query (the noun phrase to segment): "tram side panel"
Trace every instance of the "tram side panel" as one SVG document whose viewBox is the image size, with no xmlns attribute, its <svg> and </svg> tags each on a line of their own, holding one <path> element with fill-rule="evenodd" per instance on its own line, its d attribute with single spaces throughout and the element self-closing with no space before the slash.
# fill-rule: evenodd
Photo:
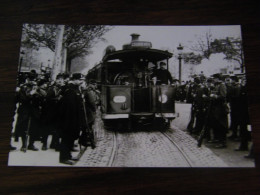
<svg viewBox="0 0 260 195">
<path fill-rule="evenodd" d="M 164 85 L 159 85 L 157 86 L 153 86 L 152 91 L 153 96 L 152 101 L 153 99 L 153 112 L 156 113 L 175 113 L 175 95 L 176 91 L 174 86 Z"/>
<path fill-rule="evenodd" d="M 102 115 L 104 119 L 111 119 L 124 118 L 128 118 L 131 111 L 131 90 L 130 86 L 123 86 L 109 85 L 106 85 L 102 86 L 102 109 L 103 115 Z"/>
</svg>

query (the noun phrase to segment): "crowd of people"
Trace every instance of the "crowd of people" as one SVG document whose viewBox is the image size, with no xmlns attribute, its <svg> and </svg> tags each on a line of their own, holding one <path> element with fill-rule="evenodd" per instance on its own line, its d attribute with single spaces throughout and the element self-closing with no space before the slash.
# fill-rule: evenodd
<svg viewBox="0 0 260 195">
<path fill-rule="evenodd" d="M 248 108 L 246 84 L 246 80 L 244 75 L 237 76 L 233 75 L 229 75 L 215 74 L 207 78 L 202 74 L 193 76 L 193 81 L 186 82 L 181 85 L 176 80 L 175 84 L 177 88 L 176 93 L 176 100 L 183 102 L 192 103 L 191 116 L 187 129 L 190 133 L 196 135 L 201 135 L 203 128 L 205 133 L 205 137 L 209 143 L 216 143 L 215 148 L 227 148 L 227 139 L 235 141 L 240 141 L 240 146 L 234 151 L 247 151 L 249 146 L 249 142 L 251 139 L 251 129 L 249 117 Z M 252 151 L 251 151 L 248 157 L 252 157 Z M 230 116 L 230 120 L 228 120 L 228 115 Z M 228 137 L 226 136 L 232 134 Z"/>
<path fill-rule="evenodd" d="M 16 142 L 20 137 L 22 145 L 20 149 L 23 153 L 29 150 L 38 151 L 34 144 L 35 141 L 42 141 L 42 150 L 54 149 L 59 152 L 59 162 L 72 165 L 77 159 L 72 157 L 71 153 L 75 148 L 75 143 L 85 147 L 90 146 L 95 149 L 94 133 L 92 128 L 95 118 L 96 109 L 100 104 L 100 95 L 95 82 L 87 82 L 85 77 L 79 73 L 75 73 L 70 76 L 66 74 L 58 74 L 55 81 L 51 81 L 48 75 L 38 75 L 34 70 L 24 75 L 19 75 L 18 84 L 16 91 L 16 103 L 17 107 L 16 112 L 17 118 L 13 134 Z M 203 131 L 203 136 L 207 142 L 216 144 L 215 148 L 227 148 L 227 139 L 236 141 L 240 141 L 240 146 L 235 151 L 247 151 L 249 148 L 249 142 L 251 138 L 250 125 L 248 110 L 246 84 L 246 80 L 243 75 L 237 76 L 215 74 L 207 78 L 202 74 L 193 76 L 193 81 L 188 81 L 180 84 L 178 80 L 172 78 L 169 72 L 165 68 L 165 63 L 161 63 L 159 68 L 151 75 L 157 77 L 157 81 L 161 84 L 170 84 L 175 86 L 176 92 L 175 100 L 191 104 L 191 116 L 187 129 L 190 134 L 201 136 Z M 253 148 L 251 148 L 248 158 L 253 158 Z M 51 142 L 48 146 L 48 137 L 51 137 Z M 232 135 L 227 137 L 228 133 Z M 230 120 L 227 119 L 229 114 Z"/>
<path fill-rule="evenodd" d="M 20 137 L 22 145 L 20 149 L 21 151 L 26 152 L 27 150 L 38 151 L 39 149 L 34 146 L 35 141 L 42 141 L 42 150 L 46 150 L 49 148 L 54 149 L 59 152 L 59 162 L 62 163 L 72 165 L 79 159 L 72 157 L 71 152 L 75 150 L 75 145 L 76 143 L 82 146 L 95 148 L 95 140 L 92 127 L 94 122 L 95 114 L 97 108 L 99 104 L 99 92 L 95 83 L 93 82 L 86 82 L 85 77 L 79 73 L 72 74 L 72 76 L 65 74 L 58 74 L 55 81 L 51 81 L 48 75 L 38 75 L 34 70 L 24 75 L 20 75 L 19 79 L 19 84 L 16 90 L 17 119 L 13 134 L 17 142 Z M 51 142 L 49 146 L 47 140 L 51 134 Z"/>
</svg>

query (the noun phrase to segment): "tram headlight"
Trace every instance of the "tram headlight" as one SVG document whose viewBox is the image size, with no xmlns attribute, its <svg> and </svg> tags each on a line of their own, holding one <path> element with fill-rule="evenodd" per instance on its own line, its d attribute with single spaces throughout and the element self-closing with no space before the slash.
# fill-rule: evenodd
<svg viewBox="0 0 260 195">
<path fill-rule="evenodd" d="M 158 102 L 165 103 L 166 103 L 168 99 L 167 95 L 163 94 L 161 95 L 160 95 L 158 99 L 160 101 Z"/>
<path fill-rule="evenodd" d="M 125 103 L 126 101 L 126 97 L 124 96 L 114 96 L 113 98 L 113 102 L 116 103 Z"/>
</svg>

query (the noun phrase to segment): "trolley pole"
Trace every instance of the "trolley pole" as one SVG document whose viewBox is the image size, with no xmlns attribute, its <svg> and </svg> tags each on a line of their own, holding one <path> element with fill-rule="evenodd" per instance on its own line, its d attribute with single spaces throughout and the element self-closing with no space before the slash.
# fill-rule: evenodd
<svg viewBox="0 0 260 195">
<path fill-rule="evenodd" d="M 179 81 L 180 85 L 182 81 L 181 75 L 182 77 L 182 66 L 181 62 L 182 58 L 180 54 L 178 57 L 179 61 Z"/>
</svg>

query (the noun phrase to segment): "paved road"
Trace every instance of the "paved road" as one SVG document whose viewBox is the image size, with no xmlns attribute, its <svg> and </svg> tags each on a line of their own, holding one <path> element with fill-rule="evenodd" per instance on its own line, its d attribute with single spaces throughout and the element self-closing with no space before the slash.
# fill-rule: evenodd
<svg viewBox="0 0 260 195">
<path fill-rule="evenodd" d="M 227 149 L 218 150 L 214 149 L 212 145 L 208 144 L 203 144 L 201 148 L 198 148 L 196 140 L 185 131 L 189 118 L 190 104 L 176 104 L 176 111 L 180 113 L 180 117 L 173 121 L 169 130 L 165 132 L 166 136 L 158 131 L 141 131 L 141 130 L 132 132 L 118 131 L 117 132 L 104 129 L 100 116 L 98 116 L 94 127 L 97 138 L 97 146 L 94 150 L 88 147 L 78 162 L 73 166 L 94 167 L 178 167 L 254 167 L 254 161 L 242 157 L 248 153 L 246 152 L 233 152 L 239 143 L 229 141 Z M 17 147 L 17 150 L 9 153 L 9 165 L 38 166 L 68 166 L 58 162 L 59 153 L 50 149 L 46 151 L 29 151 L 24 153 L 19 150 L 21 143 L 12 141 L 12 144 Z M 36 142 L 36 147 L 41 148 L 41 143 Z M 180 150 L 185 153 L 185 157 L 178 151 Z M 177 143 L 178 148 L 172 143 L 173 142 Z M 73 153 L 73 157 L 77 155 L 77 153 Z"/>
</svg>

